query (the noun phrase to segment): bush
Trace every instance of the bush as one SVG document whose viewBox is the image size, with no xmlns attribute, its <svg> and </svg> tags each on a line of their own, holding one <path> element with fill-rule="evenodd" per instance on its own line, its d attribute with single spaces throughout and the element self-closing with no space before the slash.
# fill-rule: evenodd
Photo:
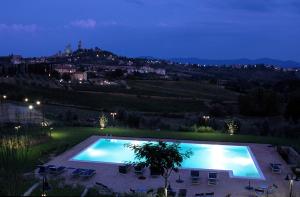
<svg viewBox="0 0 300 197">
<path fill-rule="evenodd" d="M 216 131 L 211 127 L 205 126 L 201 126 L 193 125 L 192 127 L 192 131 L 200 133 L 211 133 Z"/>
</svg>

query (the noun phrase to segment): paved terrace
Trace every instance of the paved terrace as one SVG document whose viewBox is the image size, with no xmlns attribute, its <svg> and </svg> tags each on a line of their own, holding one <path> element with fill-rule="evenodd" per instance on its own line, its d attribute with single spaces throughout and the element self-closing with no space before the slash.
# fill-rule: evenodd
<svg viewBox="0 0 300 197">
<path fill-rule="evenodd" d="M 93 163 L 73 161 L 68 161 L 74 156 L 100 138 L 100 136 L 92 136 L 74 147 L 68 151 L 56 157 L 48 163 L 59 166 L 62 165 L 67 167 L 80 168 L 90 168 L 96 170 L 96 175 L 89 179 L 85 180 L 80 177 L 76 178 L 71 178 L 71 169 L 59 176 L 65 176 L 67 183 L 80 184 L 93 187 L 96 181 L 101 183 L 111 188 L 116 192 L 128 192 L 132 189 L 148 189 L 162 187 L 163 185 L 163 179 L 160 177 L 152 178 L 148 169 L 144 172 L 145 180 L 139 180 L 135 174 L 133 168 L 128 174 L 120 174 L 118 171 L 118 165 L 102 163 Z M 249 144 L 213 142 L 189 141 L 181 141 L 183 142 L 187 142 L 207 144 L 242 145 L 246 145 L 250 147 L 266 179 L 267 180 L 251 180 L 251 186 L 256 187 L 264 185 L 270 185 L 275 184 L 279 187 L 274 194 L 268 195 L 275 197 L 285 197 L 289 195 L 289 185 L 288 181 L 284 180 L 287 173 L 291 173 L 290 168 L 278 154 L 274 147 L 270 147 L 266 144 Z M 190 170 L 181 169 L 178 173 L 173 173 L 170 178 L 171 187 L 176 191 L 179 189 L 183 188 L 187 189 L 187 196 L 194 196 L 195 193 L 210 192 L 215 192 L 215 197 L 223 197 L 228 194 L 232 194 L 232 197 L 245 197 L 254 196 L 254 192 L 246 190 L 245 188 L 248 184 L 248 180 L 234 178 L 230 178 L 228 172 L 224 171 L 219 171 L 219 181 L 217 185 L 213 186 L 209 186 L 207 183 L 207 170 L 200 171 L 200 183 L 197 185 L 192 185 L 190 178 Z M 270 162 L 279 163 L 283 164 L 281 174 L 273 174 L 269 166 Z M 294 193 L 295 197 L 300 197 L 300 182 L 294 182 Z M 184 182 L 182 183 L 176 183 L 179 174 Z M 118 138 L 116 139 L 130 139 L 128 138 Z M 150 139 L 142 139 L 146 141 Z"/>
</svg>

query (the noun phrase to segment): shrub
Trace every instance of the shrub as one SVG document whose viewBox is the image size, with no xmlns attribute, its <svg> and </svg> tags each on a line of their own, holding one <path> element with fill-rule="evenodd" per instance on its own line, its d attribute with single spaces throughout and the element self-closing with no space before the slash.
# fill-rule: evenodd
<svg viewBox="0 0 300 197">
<path fill-rule="evenodd" d="M 211 127 L 207 126 L 201 126 L 193 125 L 192 127 L 192 131 L 200 133 L 211 133 L 216 131 Z"/>
</svg>

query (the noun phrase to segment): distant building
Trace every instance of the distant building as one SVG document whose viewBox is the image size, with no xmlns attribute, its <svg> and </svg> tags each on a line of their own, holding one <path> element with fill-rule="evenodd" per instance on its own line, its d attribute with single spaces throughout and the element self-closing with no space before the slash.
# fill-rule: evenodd
<svg viewBox="0 0 300 197">
<path fill-rule="evenodd" d="M 79 40 L 78 45 L 78 50 L 80 50 L 84 47 L 82 47 L 82 42 L 83 41 Z"/>
<path fill-rule="evenodd" d="M 126 70 L 128 75 L 129 74 L 137 73 L 146 74 L 153 73 L 159 75 L 166 75 L 166 70 L 161 68 L 155 69 L 151 67 L 147 66 L 144 66 L 140 68 L 132 67 L 128 67 Z"/>
<path fill-rule="evenodd" d="M 72 80 L 81 81 L 86 81 L 90 79 L 95 77 L 96 73 L 91 71 L 87 71 L 83 72 L 79 71 L 77 71 L 73 73 L 72 74 L 71 76 Z"/>
<path fill-rule="evenodd" d="M 60 65 L 57 65 L 55 68 L 55 70 L 61 74 L 61 75 L 66 73 L 71 74 L 76 72 L 76 69 L 73 65 L 69 64 L 64 64 Z"/>
<path fill-rule="evenodd" d="M 71 44 L 68 44 L 66 47 L 64 53 L 65 51 L 65 55 L 67 55 L 67 56 L 71 54 L 72 53 L 72 49 Z"/>
<path fill-rule="evenodd" d="M 15 65 L 17 65 L 23 63 L 22 58 L 22 56 L 18 55 L 12 55 L 11 58 L 11 63 Z"/>
</svg>

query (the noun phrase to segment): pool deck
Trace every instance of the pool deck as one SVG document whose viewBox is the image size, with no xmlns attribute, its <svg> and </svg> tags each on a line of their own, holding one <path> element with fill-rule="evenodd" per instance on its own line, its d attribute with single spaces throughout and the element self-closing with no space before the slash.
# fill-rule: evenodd
<svg viewBox="0 0 300 197">
<path fill-rule="evenodd" d="M 92 136 L 60 155 L 54 158 L 48 164 L 60 166 L 62 165 L 71 168 L 88 168 L 96 170 L 96 175 L 89 179 L 75 178 L 71 178 L 71 169 L 61 175 L 66 178 L 66 181 L 73 184 L 81 184 L 90 187 L 94 186 L 96 181 L 101 183 L 111 188 L 116 192 L 129 192 L 131 188 L 137 190 L 140 189 L 145 190 L 153 188 L 158 188 L 163 186 L 163 180 L 161 177 L 153 178 L 150 175 L 148 169 L 144 172 L 145 180 L 139 180 L 132 170 L 126 174 L 119 174 L 117 164 L 98 163 L 86 162 L 70 161 L 70 159 L 90 145 L 101 138 L 107 138 L 103 136 Z M 269 195 L 271 197 L 286 197 L 289 193 L 289 182 L 284 180 L 287 173 L 291 173 L 290 168 L 278 154 L 274 147 L 270 147 L 266 144 L 236 143 L 182 140 L 181 142 L 185 142 L 203 144 L 211 144 L 234 145 L 249 146 L 258 163 L 258 164 L 266 179 L 267 180 L 251 180 L 251 186 L 255 187 L 264 186 L 269 186 L 275 184 L 279 187 L 274 193 Z M 246 190 L 244 187 L 248 185 L 249 181 L 248 179 L 230 178 L 228 171 L 219 171 L 218 184 L 214 186 L 209 186 L 207 183 L 208 170 L 200 170 L 200 180 L 199 184 L 195 185 L 192 184 L 190 178 L 190 170 L 186 169 L 180 169 L 179 173 L 173 173 L 170 177 L 170 183 L 173 190 L 177 191 L 180 189 L 187 189 L 187 196 L 193 196 L 197 193 L 210 192 L 214 192 L 216 197 L 223 197 L 228 194 L 231 194 L 231 197 L 246 197 L 255 196 L 253 191 Z M 282 164 L 282 174 L 273 174 L 269 166 L 271 162 Z M 300 197 L 300 182 L 294 182 L 294 197 Z M 179 175 L 184 182 L 182 183 L 175 183 Z M 115 139 L 135 139 L 137 138 L 132 138 L 112 137 Z M 165 141 L 178 142 L 178 140 L 165 139 Z M 138 140 L 152 140 L 154 139 L 141 138 Z"/>
</svg>

